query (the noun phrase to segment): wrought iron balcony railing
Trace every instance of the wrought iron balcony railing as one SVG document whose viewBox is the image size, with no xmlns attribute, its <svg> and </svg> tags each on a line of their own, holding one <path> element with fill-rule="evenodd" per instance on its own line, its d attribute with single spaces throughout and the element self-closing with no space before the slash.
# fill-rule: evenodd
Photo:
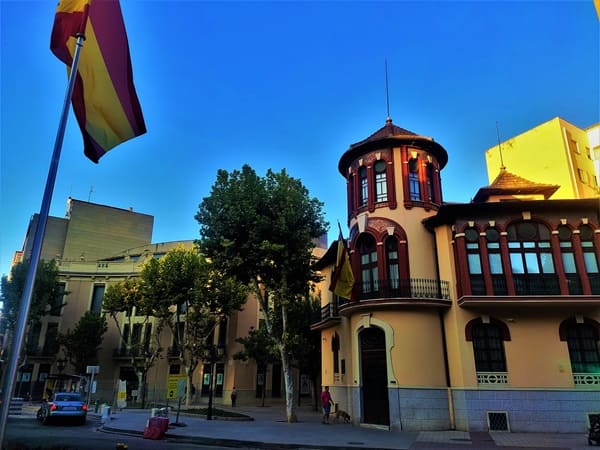
<svg viewBox="0 0 600 450">
<path fill-rule="evenodd" d="M 578 373 L 574 372 L 573 374 L 574 384 L 577 386 L 593 386 L 595 387 L 600 386 L 600 373 L 586 373 L 580 372 Z"/>
<path fill-rule="evenodd" d="M 478 385 L 479 384 L 495 385 L 502 384 L 508 384 L 508 372 L 476 372 Z"/>
<path fill-rule="evenodd" d="M 513 278 L 514 282 L 516 295 L 560 295 L 560 288 L 557 274 L 513 274 Z"/>
<path fill-rule="evenodd" d="M 417 299 L 421 298 L 432 299 L 450 299 L 449 282 L 435 279 L 411 278 L 409 279 L 393 279 L 365 280 L 355 286 L 356 300 L 368 300 L 378 298 L 408 298 Z"/>
<path fill-rule="evenodd" d="M 588 273 L 587 275 L 590 283 L 592 295 L 600 295 L 600 273 Z"/>
<path fill-rule="evenodd" d="M 47 358 L 56 356 L 59 350 L 58 345 L 50 345 L 42 347 L 29 345 L 26 348 L 26 353 L 28 356 L 41 357 L 47 357 Z"/>
<path fill-rule="evenodd" d="M 339 317 L 338 306 L 337 301 L 332 302 L 334 303 L 329 303 L 321 308 L 321 320 L 324 321 L 331 318 L 338 317 Z"/>
<path fill-rule="evenodd" d="M 134 347 L 128 348 L 123 346 L 113 349 L 113 357 L 117 358 L 128 357 L 133 357 L 140 358 L 145 356 L 150 353 L 149 348 L 145 347 L 144 348 L 138 347 Z"/>
</svg>

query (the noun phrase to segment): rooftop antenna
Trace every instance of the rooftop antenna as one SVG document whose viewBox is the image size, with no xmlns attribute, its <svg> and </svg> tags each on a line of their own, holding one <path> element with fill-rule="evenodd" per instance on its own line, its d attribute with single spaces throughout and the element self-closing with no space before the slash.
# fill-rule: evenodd
<svg viewBox="0 0 600 450">
<path fill-rule="evenodd" d="M 90 201 L 93 190 L 93 187 L 91 184 L 88 196 L 88 204 Z"/>
<path fill-rule="evenodd" d="M 385 58 L 385 73 L 386 89 L 386 93 L 387 113 L 387 121 L 391 121 L 390 114 L 389 92 L 388 71 L 387 58 L 386 60 Z"/>
<path fill-rule="evenodd" d="M 496 125 L 498 144 L 500 160 L 501 164 L 500 169 L 502 171 L 506 170 L 503 160 L 502 150 L 501 145 L 499 131 L 498 121 L 496 121 Z"/>
</svg>

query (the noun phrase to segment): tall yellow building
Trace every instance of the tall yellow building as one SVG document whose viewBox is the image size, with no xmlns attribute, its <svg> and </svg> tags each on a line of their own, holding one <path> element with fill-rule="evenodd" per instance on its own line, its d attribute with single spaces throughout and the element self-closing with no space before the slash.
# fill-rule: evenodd
<svg viewBox="0 0 600 450">
<path fill-rule="evenodd" d="M 557 117 L 509 139 L 485 151 L 488 176 L 490 183 L 495 179 L 503 167 L 514 174 L 539 183 L 556 184 L 560 186 L 553 198 L 587 198 L 599 196 L 600 164 L 600 123 L 585 129 L 580 128 L 559 117 Z"/>
<path fill-rule="evenodd" d="M 581 154 L 561 151 L 561 142 L 553 143 L 553 137 L 561 136 L 584 143 L 584 136 L 564 121 L 556 119 L 517 139 L 501 165 L 497 154 L 488 151 L 488 167 L 498 167 L 489 186 L 480 189 L 470 204 L 443 203 L 440 174 L 449 159 L 446 150 L 435 140 L 395 126 L 389 118 L 383 127 L 342 153 L 338 167 L 347 185 L 350 260 L 356 280 L 351 300 L 322 292 L 322 319 L 312 327 L 322 332 L 322 378 L 341 408 L 350 412 L 354 422 L 394 430 L 438 430 L 442 429 L 583 432 L 588 428 L 590 414 L 600 412 L 600 222 L 598 200 L 586 198 L 595 195 L 595 186 L 581 182 L 568 170 L 554 175 L 554 164 L 594 172 L 588 149 L 582 144 Z M 548 164 L 542 165 L 533 182 L 523 174 L 538 169 L 540 156 L 533 157 L 539 147 L 529 138 L 547 135 Z M 333 245 L 316 266 L 330 279 L 337 254 Z"/>
</svg>

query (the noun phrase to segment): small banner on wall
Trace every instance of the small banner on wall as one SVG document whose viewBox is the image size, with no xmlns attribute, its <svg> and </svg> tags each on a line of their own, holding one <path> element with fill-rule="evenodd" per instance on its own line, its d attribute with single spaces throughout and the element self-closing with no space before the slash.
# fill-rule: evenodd
<svg viewBox="0 0 600 450">
<path fill-rule="evenodd" d="M 118 408 L 122 409 L 126 407 L 127 405 L 127 385 L 126 380 L 119 380 L 118 383 L 117 405 Z"/>
</svg>

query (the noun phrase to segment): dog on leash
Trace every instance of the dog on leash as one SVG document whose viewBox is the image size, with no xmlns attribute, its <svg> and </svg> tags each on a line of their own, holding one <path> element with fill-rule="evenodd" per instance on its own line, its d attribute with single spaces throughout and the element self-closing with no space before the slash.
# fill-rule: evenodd
<svg viewBox="0 0 600 450">
<path fill-rule="evenodd" d="M 350 423 L 351 421 L 351 416 L 346 412 L 340 409 L 338 409 L 335 413 L 334 421 L 338 422 L 342 419 L 344 423 Z"/>
</svg>

